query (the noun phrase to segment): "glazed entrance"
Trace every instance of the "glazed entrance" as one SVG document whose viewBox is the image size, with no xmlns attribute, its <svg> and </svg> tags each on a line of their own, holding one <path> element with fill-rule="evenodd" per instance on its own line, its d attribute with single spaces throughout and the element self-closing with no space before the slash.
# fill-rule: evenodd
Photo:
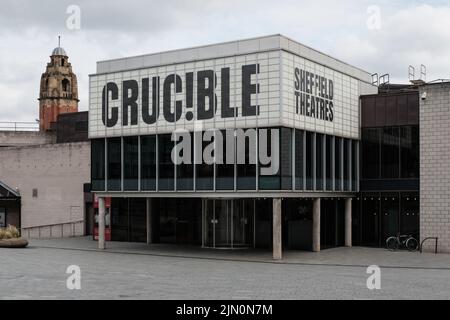
<svg viewBox="0 0 450 320">
<path fill-rule="evenodd" d="M 243 248 L 254 247 L 255 241 L 254 237 L 255 233 L 255 199 L 234 199 L 230 200 L 214 199 L 202 199 L 202 246 L 213 248 Z"/>
</svg>

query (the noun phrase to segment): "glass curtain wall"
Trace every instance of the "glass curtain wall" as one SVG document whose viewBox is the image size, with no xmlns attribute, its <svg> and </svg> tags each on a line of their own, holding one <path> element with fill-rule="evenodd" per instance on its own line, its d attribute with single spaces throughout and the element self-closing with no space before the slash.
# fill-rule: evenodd
<svg viewBox="0 0 450 320">
<path fill-rule="evenodd" d="M 124 161 L 123 167 L 124 169 L 124 187 L 123 185 L 124 190 L 129 191 L 138 190 L 138 173 L 139 167 L 138 152 L 138 137 L 124 137 L 123 140 L 124 153 L 123 151 Z"/>
<path fill-rule="evenodd" d="M 384 247 L 387 238 L 399 234 L 411 235 L 419 240 L 419 222 L 420 218 L 419 209 L 419 192 L 362 192 L 358 202 L 359 208 L 354 208 L 353 213 L 357 215 L 357 220 L 360 221 L 360 239 L 355 240 L 363 246 L 369 246 Z M 359 236 L 355 233 L 355 237 Z"/>
<path fill-rule="evenodd" d="M 157 164 L 157 160 L 156 156 L 157 154 L 156 150 L 157 142 L 156 136 L 141 136 L 140 140 L 141 142 L 140 154 L 141 166 L 141 189 L 150 191 L 152 190 L 156 190 L 156 182 Z"/>
<path fill-rule="evenodd" d="M 236 139 L 232 140 L 232 150 L 227 150 L 227 143 L 223 143 L 224 151 L 224 164 L 194 164 L 194 143 L 191 143 L 191 163 L 182 163 L 175 166 L 172 160 L 172 152 L 175 145 L 169 134 L 100 139 L 92 139 L 91 152 L 92 165 L 91 174 L 93 191 L 207 191 L 244 190 L 248 191 L 267 190 L 357 191 L 359 183 L 358 157 L 359 141 L 311 132 L 286 128 L 280 128 L 279 133 L 279 156 L 277 170 L 273 175 L 260 174 L 263 169 L 275 164 L 249 164 L 250 139 L 246 138 L 245 158 L 246 164 L 229 164 L 225 162 L 228 152 L 236 153 Z M 404 139 L 400 153 L 406 176 L 414 173 L 415 167 L 408 168 L 410 160 L 418 159 L 418 148 Z M 272 146 L 272 135 L 268 134 L 268 156 L 274 160 Z M 418 134 L 413 130 L 397 130 L 407 137 Z M 212 142 L 202 142 L 204 148 Z M 363 153 L 369 149 L 363 144 Z M 195 141 L 193 133 L 190 141 Z M 382 149 L 381 140 L 378 149 Z M 270 128 L 269 133 L 276 129 Z"/>
<path fill-rule="evenodd" d="M 98 191 L 104 191 L 105 189 L 105 139 L 96 139 L 91 141 L 91 179 L 92 189 Z"/>
<path fill-rule="evenodd" d="M 122 189 L 121 182 L 121 170 L 122 160 L 121 155 L 122 157 L 121 150 L 121 138 L 111 138 L 107 140 L 107 158 L 108 162 L 107 163 L 107 189 L 113 191 L 119 191 Z"/>
<path fill-rule="evenodd" d="M 419 179 L 419 126 L 402 126 L 397 127 L 363 128 L 361 132 L 362 139 L 361 148 L 362 179 L 372 180 L 375 179 Z"/>
</svg>

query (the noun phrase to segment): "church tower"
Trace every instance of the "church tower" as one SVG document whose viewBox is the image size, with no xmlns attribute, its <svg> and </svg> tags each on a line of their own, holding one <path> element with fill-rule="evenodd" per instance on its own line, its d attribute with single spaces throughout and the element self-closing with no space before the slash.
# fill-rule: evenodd
<svg viewBox="0 0 450 320">
<path fill-rule="evenodd" d="M 68 61 L 68 57 L 65 51 L 59 44 L 53 51 L 50 57 L 51 61 L 47 65 L 46 70 L 41 77 L 39 101 L 39 109 L 40 131 L 45 131 L 54 130 L 54 124 L 56 123 L 58 115 L 63 113 L 78 112 L 78 97 L 77 76 L 73 73 L 71 64 Z"/>
</svg>

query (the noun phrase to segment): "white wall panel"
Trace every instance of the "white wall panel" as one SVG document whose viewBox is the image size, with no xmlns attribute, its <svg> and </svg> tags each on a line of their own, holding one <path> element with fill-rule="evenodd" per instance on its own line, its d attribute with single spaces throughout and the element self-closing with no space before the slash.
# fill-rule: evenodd
<svg viewBox="0 0 450 320">
<path fill-rule="evenodd" d="M 90 76 L 89 119 L 89 138 L 112 136 L 169 133 L 178 129 L 185 129 L 191 131 L 200 126 L 203 130 L 214 128 L 218 129 L 277 126 L 291 127 L 351 138 L 359 138 L 359 95 L 364 94 L 376 93 L 377 88 L 369 84 L 370 74 L 282 36 L 271 36 L 200 47 L 101 62 L 96 65 L 98 74 Z M 333 119 L 322 119 L 297 113 L 295 90 L 295 68 L 297 68 L 333 81 Z M 210 119 L 198 120 L 198 71 L 213 70 L 216 77 L 214 93 L 217 98 L 217 109 L 214 117 Z M 138 124 L 122 126 L 122 84 L 128 80 L 138 81 Z M 152 80 L 155 76 L 160 78 L 159 95 L 159 116 L 155 124 L 147 124 L 142 120 L 142 80 L 149 77 L 149 105 L 151 110 L 153 93 Z M 259 72 L 251 75 L 250 85 L 258 85 L 259 92 L 250 94 L 251 105 L 259 105 L 259 115 L 243 116 L 242 85 L 243 77 L 242 68 L 247 65 L 259 65 Z M 170 87 L 171 110 L 173 113 L 176 100 L 183 104 L 179 119 L 175 123 L 165 120 L 163 108 L 165 79 L 174 73 L 181 78 L 182 88 L 180 93 L 176 93 L 174 84 Z M 109 101 L 109 108 L 117 108 L 118 120 L 114 126 L 106 128 L 102 120 L 102 90 L 107 82 L 114 82 L 118 88 L 118 99 Z M 237 117 L 222 118 L 222 98 L 227 95 L 222 90 L 222 68 L 229 68 L 229 106 L 238 109 Z M 193 89 L 192 108 L 187 108 L 187 73 L 193 73 Z M 193 119 L 186 119 L 186 113 L 193 111 Z M 209 98 L 205 102 L 209 106 Z"/>
<path fill-rule="evenodd" d="M 209 59 L 177 64 L 164 64 L 159 67 L 143 68 L 139 70 L 116 72 L 103 75 L 93 75 L 90 79 L 90 107 L 89 134 L 90 138 L 113 136 L 164 133 L 170 133 L 177 129 L 184 129 L 192 131 L 196 125 L 201 125 L 204 130 L 208 129 L 241 128 L 260 126 L 271 126 L 280 125 L 280 115 L 279 111 L 280 101 L 280 64 L 279 51 L 273 52 L 255 53 L 225 58 Z M 198 87 L 198 72 L 212 70 L 215 74 L 215 95 L 217 99 L 217 109 L 214 117 L 210 119 L 198 119 L 198 103 L 197 99 Z M 151 109 L 153 89 L 151 80 L 155 77 L 160 77 L 159 100 L 159 116 L 155 124 L 146 124 L 142 117 L 142 80 L 147 77 L 150 81 L 149 90 L 149 104 Z M 122 125 L 123 82 L 128 80 L 136 80 L 139 86 L 137 102 L 138 106 L 138 124 Z M 251 75 L 251 85 L 259 86 L 259 93 L 250 94 L 251 106 L 259 105 L 260 115 L 243 116 L 242 97 L 243 90 L 242 85 L 243 77 L 242 68 L 247 65 L 258 65 L 259 72 Z M 174 112 L 175 101 L 182 102 L 182 112 L 179 120 L 174 123 L 166 120 L 163 109 L 164 93 L 164 82 L 167 77 L 174 74 L 178 75 L 181 79 L 182 87 L 182 93 L 175 93 L 175 85 L 171 85 L 171 111 Z M 106 128 L 102 120 L 102 91 L 108 81 L 116 84 L 118 88 L 118 99 L 109 101 L 109 109 L 116 108 L 118 115 L 118 121 L 114 126 Z M 237 108 L 237 118 L 231 117 L 221 118 L 222 104 L 222 72 L 222 68 L 229 68 L 229 95 L 230 107 Z M 193 73 L 193 119 L 187 119 L 185 115 L 188 111 L 186 97 L 187 91 L 186 73 Z M 244 50 L 253 50 L 258 42 L 242 42 Z M 176 52 L 172 52 L 159 61 L 170 62 Z M 209 98 L 206 98 L 206 103 L 209 107 Z M 129 111 L 128 122 L 132 119 Z M 214 46 L 207 50 L 215 50 Z M 138 64 L 139 59 L 134 61 Z"/>
<path fill-rule="evenodd" d="M 377 88 L 372 86 L 346 74 L 341 73 L 330 68 L 289 52 L 282 51 L 282 83 L 281 88 L 283 105 L 282 112 L 282 122 L 284 126 L 299 128 L 334 135 L 357 139 L 359 138 L 359 97 L 362 93 L 359 91 L 362 86 L 358 83 L 364 83 L 365 93 L 372 92 Z M 326 79 L 327 83 L 330 79 L 333 83 L 333 95 L 332 100 L 324 99 L 333 102 L 333 119 L 323 119 L 314 115 L 310 116 L 299 113 L 297 113 L 297 101 L 295 83 L 296 79 L 295 72 L 296 68 L 303 70 Z M 319 97 L 318 92 L 314 92 L 309 95 L 315 98 Z M 311 53 L 312 49 L 306 49 Z"/>
</svg>

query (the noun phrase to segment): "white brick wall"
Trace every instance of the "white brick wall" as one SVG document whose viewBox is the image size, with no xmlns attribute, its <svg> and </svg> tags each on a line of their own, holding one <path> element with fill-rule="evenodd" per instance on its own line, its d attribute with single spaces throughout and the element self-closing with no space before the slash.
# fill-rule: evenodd
<svg viewBox="0 0 450 320">
<path fill-rule="evenodd" d="M 445 252 L 450 253 L 450 139 L 450 83 L 442 83 L 423 86 L 420 90 L 420 97 L 426 91 L 426 99 L 420 101 L 420 215 L 420 227 L 421 239 L 428 237 L 439 237 L 439 252 Z M 429 251 L 434 250 L 434 242 L 430 241 L 423 249 Z"/>
</svg>

